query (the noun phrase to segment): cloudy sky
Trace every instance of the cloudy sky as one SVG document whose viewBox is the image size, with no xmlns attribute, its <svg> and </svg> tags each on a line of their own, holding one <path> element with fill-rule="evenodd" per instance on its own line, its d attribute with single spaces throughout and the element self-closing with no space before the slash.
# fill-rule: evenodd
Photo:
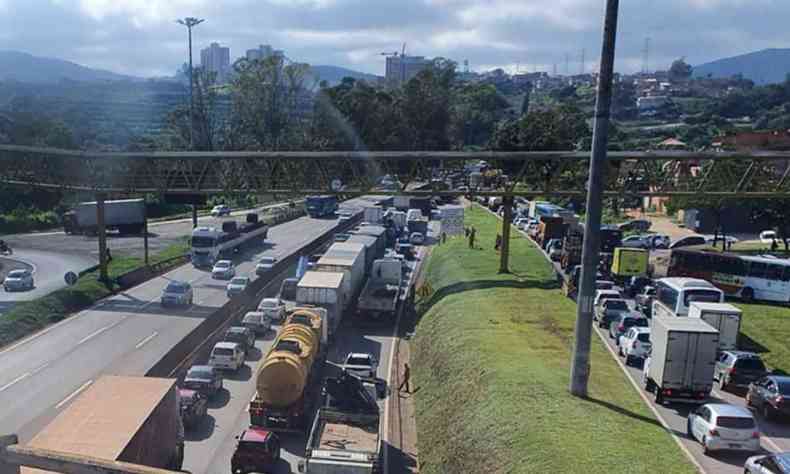
<svg viewBox="0 0 790 474">
<path fill-rule="evenodd" d="M 586 50 L 587 71 L 594 69 L 600 49 L 600 31 L 605 0 L 0 0 L 0 49 L 22 50 L 36 55 L 58 57 L 93 67 L 141 76 L 172 75 L 186 55 L 186 30 L 173 21 L 180 16 L 198 16 L 207 20 L 195 30 L 196 51 L 213 40 L 231 47 L 232 58 L 261 43 L 285 50 L 290 58 L 315 64 L 332 64 L 383 75 L 384 59 L 379 53 L 400 50 L 403 42 L 407 42 L 407 54 L 448 57 L 460 63 L 467 58 L 473 71 L 501 67 L 511 70 L 537 70 L 565 72 L 567 55 L 571 73 L 579 72 L 582 49 Z M 691 64 L 770 47 L 787 47 L 790 43 L 790 31 L 785 27 L 790 14 L 790 0 L 621 0 L 616 69 L 628 72 L 641 70 L 645 38 L 650 37 L 650 69 L 665 68 L 675 57 L 686 56 Z"/>
</svg>

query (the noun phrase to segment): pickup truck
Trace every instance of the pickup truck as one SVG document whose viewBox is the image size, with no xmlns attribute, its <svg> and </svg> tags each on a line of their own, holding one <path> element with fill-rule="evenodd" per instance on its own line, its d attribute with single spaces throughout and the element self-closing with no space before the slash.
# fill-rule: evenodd
<svg viewBox="0 0 790 474">
<path fill-rule="evenodd" d="M 346 358 L 342 367 L 344 371 L 364 377 L 375 378 L 377 373 L 378 362 L 372 354 L 366 353 L 349 353 Z"/>
</svg>

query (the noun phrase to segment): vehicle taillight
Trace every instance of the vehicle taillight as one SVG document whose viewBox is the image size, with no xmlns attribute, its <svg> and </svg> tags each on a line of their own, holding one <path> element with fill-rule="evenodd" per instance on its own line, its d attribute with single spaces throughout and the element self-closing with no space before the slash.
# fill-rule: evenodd
<svg viewBox="0 0 790 474">
<path fill-rule="evenodd" d="M 736 373 L 736 369 L 734 367 L 729 369 L 728 370 L 729 374 L 732 375 Z"/>
<path fill-rule="evenodd" d="M 673 392 L 672 391 L 671 389 L 666 389 L 662 392 L 667 396 L 671 396 Z"/>
<path fill-rule="evenodd" d="M 784 399 L 785 398 L 781 395 L 777 395 L 774 400 L 774 401 L 776 404 L 780 404 L 783 403 Z"/>
<path fill-rule="evenodd" d="M 719 436 L 719 432 L 715 429 L 710 429 L 708 433 L 709 436 Z"/>
<path fill-rule="evenodd" d="M 758 431 L 754 431 L 752 434 L 752 438 L 757 439 L 760 437 L 760 433 Z"/>
</svg>

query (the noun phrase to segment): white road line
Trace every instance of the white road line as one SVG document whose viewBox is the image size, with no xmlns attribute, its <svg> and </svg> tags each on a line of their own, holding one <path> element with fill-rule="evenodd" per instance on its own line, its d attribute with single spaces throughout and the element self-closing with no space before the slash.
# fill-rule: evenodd
<svg viewBox="0 0 790 474">
<path fill-rule="evenodd" d="M 24 379 L 30 376 L 31 374 L 30 372 L 26 372 L 10 382 L 0 388 L 0 392 L 1 392 L 9 388 Z"/>
<path fill-rule="evenodd" d="M 93 383 L 93 380 L 89 380 L 61 401 L 54 407 L 59 410 L 60 408 L 71 400 Z"/>
<path fill-rule="evenodd" d="M 76 345 L 80 345 L 86 342 L 105 331 L 111 327 L 111 325 L 107 325 L 97 330 L 80 340 Z"/>
<path fill-rule="evenodd" d="M 136 344 L 135 349 L 139 349 L 149 342 L 159 334 L 155 331 L 150 335 L 145 338 Z"/>
<path fill-rule="evenodd" d="M 30 374 L 31 376 L 36 374 L 41 371 L 47 367 L 48 367 L 49 363 L 45 363 L 40 366 L 32 371 Z"/>
</svg>

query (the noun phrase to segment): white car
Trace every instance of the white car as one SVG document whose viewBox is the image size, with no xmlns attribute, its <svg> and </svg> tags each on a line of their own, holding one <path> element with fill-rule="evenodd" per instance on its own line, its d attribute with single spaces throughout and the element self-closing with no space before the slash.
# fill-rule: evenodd
<svg viewBox="0 0 790 474">
<path fill-rule="evenodd" d="M 349 353 L 346 358 L 342 367 L 344 371 L 364 377 L 375 378 L 376 376 L 378 366 L 378 362 L 372 354 L 368 353 Z"/>
<path fill-rule="evenodd" d="M 235 277 L 231 279 L 226 288 L 226 292 L 229 299 L 230 298 L 245 291 L 250 282 L 249 277 L 245 277 Z"/>
<path fill-rule="evenodd" d="M 744 466 L 744 474 L 790 474 L 790 452 L 783 453 L 779 453 L 753 456 L 748 458 Z"/>
<path fill-rule="evenodd" d="M 701 443 L 705 454 L 715 451 L 727 450 L 755 452 L 760 451 L 760 434 L 752 413 L 746 408 L 729 404 L 710 403 L 701 406 L 696 410 L 688 415 L 687 430 L 689 437 Z"/>
<path fill-rule="evenodd" d="M 779 240 L 776 232 L 772 230 L 767 230 L 760 233 L 759 236 L 761 243 L 769 245 L 775 240 Z"/>
<path fill-rule="evenodd" d="M 620 336 L 619 351 L 620 356 L 624 356 L 626 366 L 632 365 L 635 360 L 644 360 L 652 347 L 650 340 L 650 329 L 645 327 L 630 327 L 626 333 Z"/>
<path fill-rule="evenodd" d="M 273 268 L 277 261 L 276 257 L 267 256 L 261 258 L 259 262 L 256 266 L 256 274 L 260 276 L 264 274 Z"/>
<path fill-rule="evenodd" d="M 6 292 L 31 290 L 35 287 L 33 275 L 31 271 L 26 269 L 16 269 L 9 272 L 3 282 L 3 287 Z"/>
<path fill-rule="evenodd" d="M 215 344 L 209 358 L 208 365 L 218 369 L 223 369 L 236 371 L 244 364 L 244 350 L 238 343 L 232 342 L 219 342 Z"/>
<path fill-rule="evenodd" d="M 229 209 L 231 208 L 226 205 L 217 205 L 212 208 L 211 213 L 212 217 L 217 217 L 230 215 L 231 210 Z"/>
<path fill-rule="evenodd" d="M 622 295 L 618 290 L 610 289 L 597 289 L 594 300 L 594 306 L 599 306 L 604 301 L 608 299 L 623 299 Z"/>
<path fill-rule="evenodd" d="M 263 298 L 258 306 L 258 311 L 263 313 L 272 320 L 276 321 L 280 321 L 284 320 L 286 307 L 284 302 L 278 298 Z"/>
<path fill-rule="evenodd" d="M 419 232 L 412 232 L 410 236 L 410 243 L 413 245 L 421 245 L 423 244 L 425 239 L 423 234 Z"/>
<path fill-rule="evenodd" d="M 242 320 L 242 326 L 249 328 L 257 335 L 265 335 L 271 328 L 271 320 L 265 313 L 258 311 L 252 311 L 246 313 Z"/>
<path fill-rule="evenodd" d="M 349 210 L 342 209 L 337 212 L 339 219 L 339 221 L 344 222 L 342 221 L 347 221 L 353 218 L 353 212 Z"/>
<path fill-rule="evenodd" d="M 221 260 L 216 262 L 216 263 L 212 269 L 212 278 L 217 279 L 222 279 L 229 280 L 235 276 L 235 268 L 233 264 L 230 260 Z"/>
</svg>

